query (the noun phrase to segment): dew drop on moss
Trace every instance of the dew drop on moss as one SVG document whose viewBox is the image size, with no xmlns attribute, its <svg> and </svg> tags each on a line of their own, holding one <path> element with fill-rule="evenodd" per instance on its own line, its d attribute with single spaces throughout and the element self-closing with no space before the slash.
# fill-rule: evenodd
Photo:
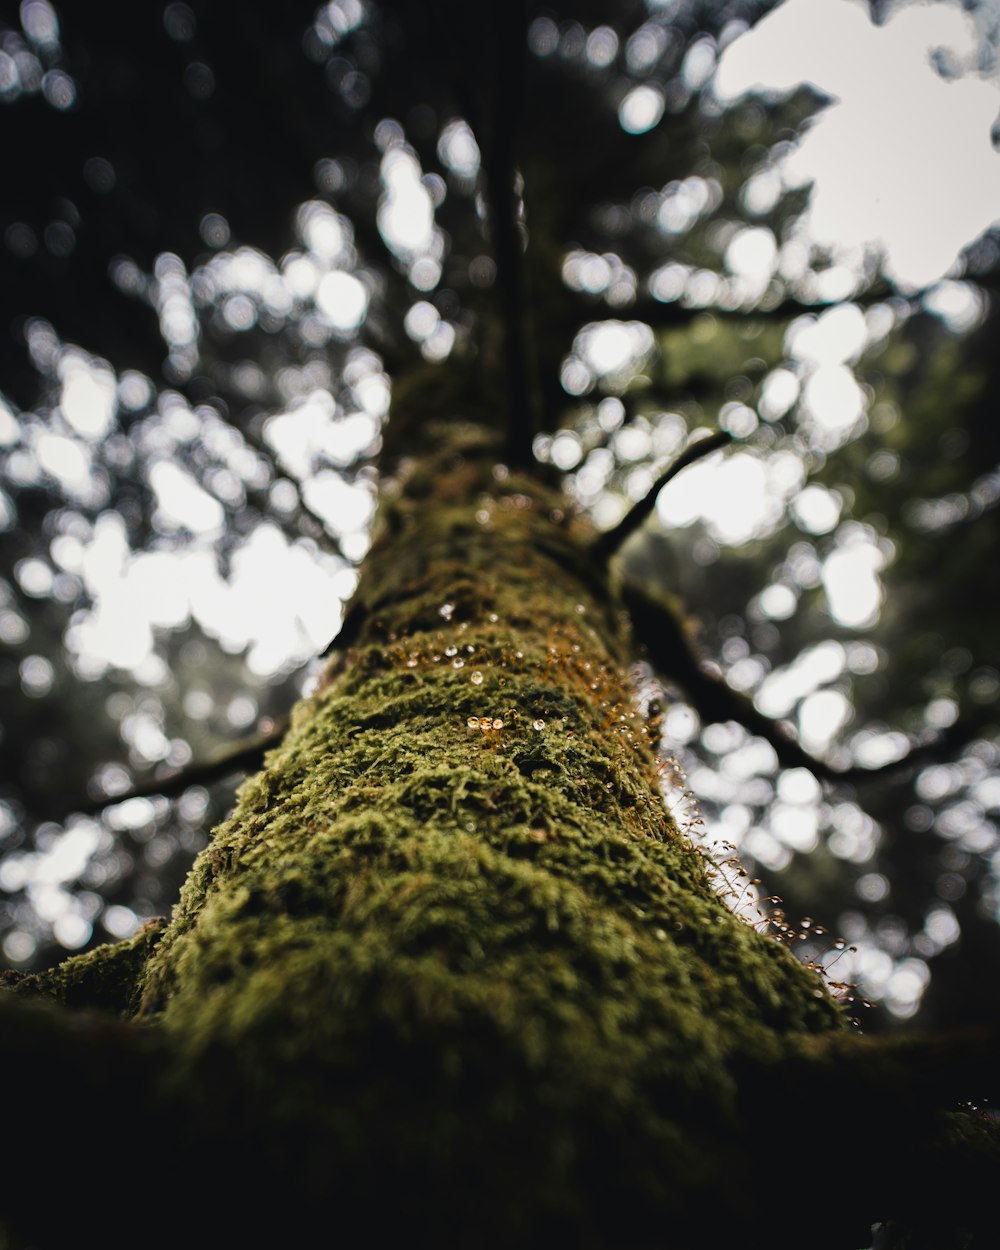
<svg viewBox="0 0 1000 1250">
<path fill-rule="evenodd" d="M 481 685 L 483 681 L 483 673 L 476 671 L 471 674 L 470 680 L 473 685 Z"/>
<path fill-rule="evenodd" d="M 545 726 L 545 722 L 542 718 L 538 718 L 533 721 L 533 729 L 537 731 L 543 730 Z"/>
</svg>

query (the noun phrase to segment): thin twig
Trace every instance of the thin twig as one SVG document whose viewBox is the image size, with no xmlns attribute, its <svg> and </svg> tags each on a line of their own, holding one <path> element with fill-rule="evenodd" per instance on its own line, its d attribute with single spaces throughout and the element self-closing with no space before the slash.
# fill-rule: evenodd
<svg viewBox="0 0 1000 1250">
<path fill-rule="evenodd" d="M 141 783 L 118 795 L 108 795 L 73 803 L 67 810 L 89 816 L 132 799 L 157 797 L 174 798 L 192 786 L 207 786 L 240 772 L 247 773 L 258 767 L 267 751 L 278 745 L 284 736 L 288 725 L 287 718 L 282 718 L 272 729 L 253 739 L 240 742 L 227 752 L 212 760 L 192 764 L 165 776 Z"/>
<path fill-rule="evenodd" d="M 649 516 L 654 509 L 659 492 L 681 471 L 698 460 L 723 447 L 734 439 L 728 431 L 718 431 L 713 434 L 692 444 L 657 477 L 647 494 L 630 509 L 618 524 L 599 536 L 592 545 L 591 552 L 600 563 L 607 563 Z"/>
<path fill-rule="evenodd" d="M 791 296 L 786 296 L 774 304 L 762 306 L 742 305 L 732 308 L 716 305 L 690 306 L 674 301 L 661 301 L 651 297 L 642 298 L 627 307 L 628 316 L 657 328 L 682 327 L 707 314 L 720 320 L 757 321 L 788 321 L 803 315 L 818 315 L 845 304 L 853 304 L 866 308 L 887 302 L 891 298 L 906 298 L 895 296 L 886 286 L 878 286 L 870 290 L 838 300 L 805 301 Z M 913 300 L 905 300 L 912 305 Z"/>
</svg>

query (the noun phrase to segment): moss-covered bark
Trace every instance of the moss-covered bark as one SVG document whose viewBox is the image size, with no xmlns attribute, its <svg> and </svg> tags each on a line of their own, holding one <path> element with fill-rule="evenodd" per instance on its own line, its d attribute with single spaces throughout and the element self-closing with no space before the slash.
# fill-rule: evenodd
<svg viewBox="0 0 1000 1250">
<path fill-rule="evenodd" d="M 7 1206 L 35 1246 L 63 1246 L 95 1187 L 110 1189 L 114 1223 L 101 1234 L 106 1245 L 121 1245 L 138 1211 L 145 1245 L 284 1244 L 322 1221 L 332 1243 L 360 1222 L 375 1245 L 402 1238 L 414 1246 L 678 1248 L 712 1243 L 727 1228 L 746 1246 L 769 1244 L 769 1224 L 749 1225 L 745 1183 L 764 1184 L 800 1148 L 828 1168 L 871 1112 L 918 1178 L 938 1174 L 950 1157 L 994 1175 L 996 1150 L 954 1155 L 951 1130 L 912 1099 L 911 1071 L 938 1102 L 952 1090 L 948 1049 L 903 1054 L 857 1045 L 818 978 L 719 903 L 703 858 L 676 828 L 659 795 L 655 745 L 630 696 L 628 622 L 603 571 L 590 558 L 590 530 L 538 481 L 507 472 L 482 431 L 451 426 L 438 453 L 416 457 L 385 491 L 379 526 L 350 617 L 350 642 L 295 711 L 288 737 L 240 792 L 236 809 L 195 864 L 171 923 L 14 985 L 17 992 L 130 1015 L 131 1026 L 82 1015 L 64 1027 L 52 1010 L 17 1016 L 0 999 L 0 1055 L 26 1075 L 19 1093 L 30 1150 L 46 1149 L 48 1122 L 32 1115 L 34 1086 L 56 1089 L 68 1125 L 82 1123 L 92 1095 L 100 1099 L 91 1164 L 64 1177 L 59 1204 L 47 1204 L 30 1163 L 7 1160 L 18 1200 Z M 788 1229 L 813 1248 L 863 1245 L 871 1219 L 914 1207 L 913 1184 L 880 1207 L 876 1140 L 865 1137 L 856 1205 L 825 1211 L 812 1190 L 783 1185 L 776 1199 Z M 976 1062 L 990 1070 L 992 1049 L 977 1041 Z M 148 1220 L 148 1184 L 159 1192 L 155 1220 Z"/>
<path fill-rule="evenodd" d="M 422 1236 L 476 1237 L 482 1245 L 537 1244 L 550 1233 L 576 1245 L 644 1245 L 665 1219 L 684 1225 L 738 1163 L 732 1059 L 776 1060 L 789 1033 L 841 1029 L 844 1020 L 815 977 L 719 903 L 701 856 L 679 833 L 660 800 L 653 743 L 630 697 L 624 617 L 586 555 L 590 534 L 545 487 L 504 472 L 473 438 L 468 447 L 417 462 L 387 499 L 359 591 L 361 633 L 296 711 L 288 738 L 240 793 L 236 810 L 199 859 L 146 974 L 140 1019 L 167 1031 L 182 1059 L 176 1078 L 188 1097 L 193 1085 L 220 1124 L 240 1120 L 274 1167 L 293 1157 L 310 1193 L 371 1203 L 388 1184 Z"/>
</svg>

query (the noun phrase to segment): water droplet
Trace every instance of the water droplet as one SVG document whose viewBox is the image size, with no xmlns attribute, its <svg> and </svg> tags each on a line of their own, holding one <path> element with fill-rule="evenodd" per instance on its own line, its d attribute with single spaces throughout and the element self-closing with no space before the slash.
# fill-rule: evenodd
<svg viewBox="0 0 1000 1250">
<path fill-rule="evenodd" d="M 451 602 L 445 602 L 439 609 L 439 615 L 447 621 L 450 621 L 455 609 L 455 604 Z"/>
<path fill-rule="evenodd" d="M 478 671 L 471 673 L 470 679 L 471 683 L 478 686 L 482 684 L 483 680 L 483 674 Z"/>
<path fill-rule="evenodd" d="M 491 728 L 493 723 L 491 717 L 482 717 L 479 721 L 479 727 L 483 730 L 487 730 Z"/>
<path fill-rule="evenodd" d="M 452 657 L 456 655 L 458 650 L 457 646 L 451 645 L 445 649 L 445 656 Z"/>
<path fill-rule="evenodd" d="M 480 724 L 479 718 L 474 716 L 470 716 L 467 720 L 467 724 L 468 728 L 473 729 L 479 728 Z"/>
<path fill-rule="evenodd" d="M 537 731 L 543 730 L 545 726 L 545 722 L 542 718 L 538 718 L 533 721 L 533 729 Z"/>
<path fill-rule="evenodd" d="M 495 730 L 501 730 L 504 726 L 504 720 L 498 717 L 492 721 L 492 728 Z"/>
<path fill-rule="evenodd" d="M 586 610 L 585 605 L 579 603 L 575 605 L 575 611 L 579 614 L 585 614 Z"/>
<path fill-rule="evenodd" d="M 488 617 L 489 623 L 497 623 L 499 619 L 498 615 L 494 613 L 490 613 Z"/>
<path fill-rule="evenodd" d="M 518 659 L 522 659 L 524 656 L 524 652 L 519 650 L 515 652 L 515 657 Z"/>
<path fill-rule="evenodd" d="M 479 509 L 475 514 L 476 521 L 481 525 L 487 525 L 490 520 L 490 514 L 488 510 L 484 509 Z"/>
<path fill-rule="evenodd" d="M 410 657 L 407 661 L 407 667 L 412 668 L 416 667 L 418 662 L 415 657 Z"/>
<path fill-rule="evenodd" d="M 465 647 L 466 652 L 470 654 L 474 653 L 476 648 L 473 644 L 466 644 L 466 649 Z"/>
<path fill-rule="evenodd" d="M 452 661 L 452 665 L 455 669 L 459 669 L 463 668 L 465 664 L 465 660 L 459 656 Z"/>
</svg>

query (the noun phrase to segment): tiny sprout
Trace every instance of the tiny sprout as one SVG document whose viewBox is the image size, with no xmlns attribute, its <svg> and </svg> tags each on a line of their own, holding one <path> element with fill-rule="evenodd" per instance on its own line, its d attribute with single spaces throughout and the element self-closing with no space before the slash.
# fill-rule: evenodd
<svg viewBox="0 0 1000 1250">
<path fill-rule="evenodd" d="M 483 730 L 487 730 L 493 727 L 493 720 L 489 717 L 482 717 L 479 721 L 479 727 Z"/>
<path fill-rule="evenodd" d="M 483 674 L 477 670 L 470 675 L 470 679 L 471 683 L 478 686 L 482 684 L 483 680 Z"/>
<path fill-rule="evenodd" d="M 545 726 L 545 722 L 542 718 L 538 718 L 533 721 L 533 729 L 537 731 L 541 731 Z"/>
</svg>

